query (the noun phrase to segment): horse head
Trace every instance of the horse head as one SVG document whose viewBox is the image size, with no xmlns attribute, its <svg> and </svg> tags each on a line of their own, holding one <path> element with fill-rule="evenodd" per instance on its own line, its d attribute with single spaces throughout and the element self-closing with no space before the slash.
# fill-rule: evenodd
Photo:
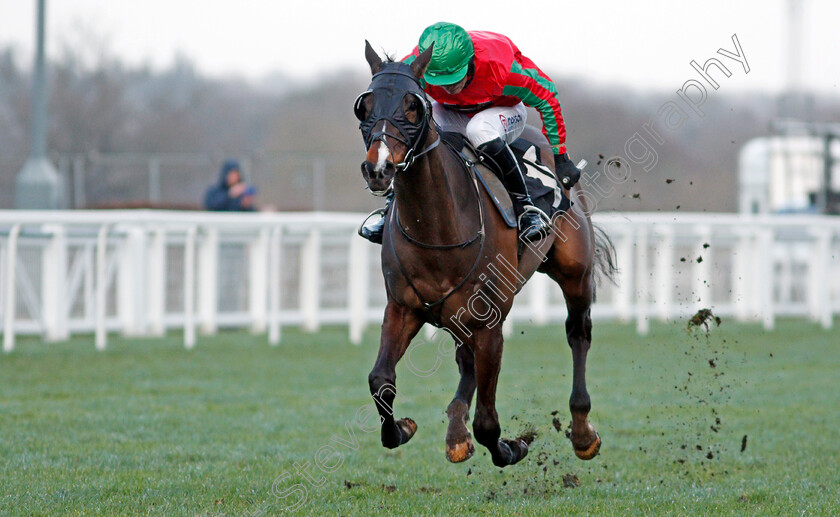
<svg viewBox="0 0 840 517">
<path fill-rule="evenodd" d="M 368 152 L 361 166 L 363 176 L 373 194 L 382 196 L 390 191 L 396 173 L 409 167 L 418 153 L 418 147 L 424 145 L 431 123 L 431 106 L 424 93 L 420 82 L 431 59 L 433 45 L 421 54 L 410 64 L 389 60 L 383 61 L 366 40 L 365 55 L 373 77 L 369 88 L 358 96 L 354 104 L 354 112 L 360 123 L 360 129 Z"/>
</svg>

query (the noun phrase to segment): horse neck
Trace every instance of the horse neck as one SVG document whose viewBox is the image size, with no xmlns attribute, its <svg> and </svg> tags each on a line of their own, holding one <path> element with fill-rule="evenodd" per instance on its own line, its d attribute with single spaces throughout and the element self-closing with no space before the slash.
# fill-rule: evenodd
<svg viewBox="0 0 840 517">
<path fill-rule="evenodd" d="M 395 178 L 396 205 L 399 213 L 400 223 L 411 237 L 430 243 L 448 244 L 468 239 L 475 233 L 477 226 L 477 210 L 474 192 L 475 188 L 470 178 L 462 169 L 462 165 L 448 146 L 441 144 L 431 151 L 417 159 L 410 169 L 404 171 Z M 425 144 L 430 145 L 438 136 L 431 131 Z"/>
</svg>

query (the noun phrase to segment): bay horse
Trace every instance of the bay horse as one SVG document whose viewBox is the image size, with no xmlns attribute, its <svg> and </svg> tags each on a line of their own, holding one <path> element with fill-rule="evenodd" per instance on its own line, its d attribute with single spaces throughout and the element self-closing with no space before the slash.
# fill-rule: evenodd
<svg viewBox="0 0 840 517">
<path fill-rule="evenodd" d="M 479 187 L 473 172 L 457 150 L 441 143 L 440 134 L 432 120 L 431 108 L 419 84 L 431 57 L 431 46 L 410 65 L 380 58 L 367 41 L 365 55 L 373 76 L 370 88 L 358 97 L 354 106 L 367 149 L 361 172 L 371 193 L 383 195 L 392 187 L 396 197 L 387 217 L 380 258 L 387 294 L 379 352 L 369 378 L 369 386 L 381 419 L 381 441 L 384 447 L 395 448 L 411 440 L 418 426 L 411 418 L 394 419 L 393 406 L 396 393 L 396 366 L 425 322 L 429 322 L 448 331 L 458 344 L 455 355 L 461 378 L 454 397 L 446 411 L 449 419 L 445 453 L 452 463 L 470 459 L 475 450 L 467 425 L 473 396 L 478 391 L 472 430 L 477 441 L 490 450 L 493 463 L 501 467 L 522 461 L 533 438 L 526 434 L 515 439 L 502 439 L 495 401 L 503 347 L 502 323 L 511 308 L 515 292 L 537 271 L 546 274 L 561 286 L 568 310 L 566 333 L 573 357 L 573 384 L 569 405 L 572 417 L 571 441 L 577 457 L 590 460 L 599 452 L 601 437 L 587 420 L 591 405 L 585 379 L 586 360 L 591 341 L 590 307 L 594 297 L 596 268 L 610 275 L 614 272 L 614 249 L 605 234 L 593 230 L 579 186 L 565 191 L 574 205 L 564 216 L 552 220 L 552 234 L 532 245 L 519 242 L 516 228 L 508 227 L 485 190 Z M 530 127 L 529 140 L 540 143 L 541 161 L 553 170 L 553 155 L 543 135 Z"/>
</svg>

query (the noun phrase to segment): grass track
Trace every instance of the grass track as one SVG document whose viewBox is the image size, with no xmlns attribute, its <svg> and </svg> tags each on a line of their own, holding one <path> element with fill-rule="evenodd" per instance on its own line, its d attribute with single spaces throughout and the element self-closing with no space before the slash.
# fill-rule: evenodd
<svg viewBox="0 0 840 517">
<path fill-rule="evenodd" d="M 281 347 L 268 348 L 264 337 L 232 332 L 199 340 L 196 350 L 184 351 L 178 335 L 159 340 L 115 339 L 107 353 L 95 352 L 90 338 L 55 345 L 25 339 L 13 354 L 0 357 L 0 515 L 763 515 L 840 515 L 840 330 L 824 331 L 808 322 L 785 320 L 771 333 L 726 321 L 707 338 L 703 333 L 688 334 L 681 323 L 654 325 L 649 336 L 637 337 L 629 325 L 596 323 L 587 379 L 593 402 L 592 420 L 605 440 L 600 456 L 588 463 L 576 459 L 566 438 L 553 427 L 551 411 L 557 410 L 562 429 L 567 429 L 571 358 L 559 327 L 518 328 L 507 342 L 497 404 L 505 437 L 532 427 L 540 434 L 524 462 L 503 471 L 493 466 L 481 446 L 472 460 L 455 466 L 444 460 L 445 408 L 458 381 L 451 357 L 430 379 L 417 378 L 401 364 L 397 381 L 403 398 L 397 405 L 397 415 L 413 417 L 421 427 L 412 442 L 392 452 L 379 447 L 378 432 L 365 433 L 354 424 L 355 410 L 370 404 L 366 378 L 376 352 L 378 333 L 370 332 L 361 348 L 347 344 L 345 329 L 327 329 L 314 336 L 287 330 Z M 351 440 L 346 422 L 359 444 L 354 451 L 339 445 L 341 465 L 327 475 L 308 467 L 319 488 L 295 472 L 335 436 Z M 419 368 L 435 364 L 428 345 L 412 356 Z M 283 512 L 297 501 L 303 504 L 293 512 Z M 563 486 L 576 475 L 578 487 Z M 741 453 L 742 436 L 747 435 L 747 448 Z"/>
</svg>

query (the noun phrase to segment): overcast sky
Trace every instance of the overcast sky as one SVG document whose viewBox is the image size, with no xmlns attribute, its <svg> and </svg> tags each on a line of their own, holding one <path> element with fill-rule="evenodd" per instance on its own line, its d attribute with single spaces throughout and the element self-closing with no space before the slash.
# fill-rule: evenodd
<svg viewBox="0 0 840 517">
<path fill-rule="evenodd" d="M 437 21 L 452 21 L 470 30 L 490 30 L 507 34 L 537 65 L 558 75 L 583 77 L 624 87 L 675 90 L 698 74 L 688 65 L 692 59 L 702 63 L 713 56 L 730 66 L 731 78 L 720 78 L 721 90 L 780 90 L 787 84 L 788 0 L 721 0 L 673 1 L 579 0 L 575 2 L 539 0 L 497 1 L 416 0 L 412 1 L 284 0 L 277 1 L 155 0 L 48 0 L 48 53 L 55 56 L 63 45 L 106 48 L 109 54 L 131 64 L 148 64 L 157 68 L 168 66 L 178 53 L 194 61 L 202 72 L 215 76 L 241 75 L 255 80 L 273 72 L 283 72 L 301 80 L 340 68 L 367 69 L 363 56 L 364 39 L 400 57 L 414 46 L 424 27 Z M 802 48 L 802 84 L 807 88 L 840 95 L 840 38 L 837 34 L 840 5 L 836 0 L 806 0 Z M 0 46 L 12 45 L 27 65 L 31 61 L 35 27 L 35 0 L 0 0 Z M 715 53 L 720 47 L 734 52 L 731 35 L 736 34 L 750 66 L 749 74 L 736 62 Z"/>
</svg>

